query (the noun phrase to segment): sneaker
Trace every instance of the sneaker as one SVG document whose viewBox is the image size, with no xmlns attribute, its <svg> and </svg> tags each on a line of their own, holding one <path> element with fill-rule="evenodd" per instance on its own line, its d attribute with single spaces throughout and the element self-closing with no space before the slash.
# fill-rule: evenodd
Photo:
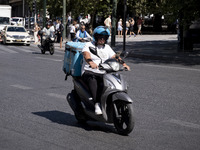
<svg viewBox="0 0 200 150">
<path fill-rule="evenodd" d="M 101 115 L 102 113 L 100 106 L 100 103 L 95 103 L 95 114 L 97 115 Z"/>
</svg>

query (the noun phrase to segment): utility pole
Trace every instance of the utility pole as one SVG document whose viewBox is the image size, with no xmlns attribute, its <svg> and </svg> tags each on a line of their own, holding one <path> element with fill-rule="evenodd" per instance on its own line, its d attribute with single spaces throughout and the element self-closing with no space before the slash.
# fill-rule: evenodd
<svg viewBox="0 0 200 150">
<path fill-rule="evenodd" d="M 124 11 L 123 24 L 123 52 L 125 52 L 126 36 L 126 19 L 127 5 L 127 0 L 124 0 Z"/>
<path fill-rule="evenodd" d="M 43 27 L 45 27 L 46 23 L 46 0 L 44 0 L 43 7 L 44 10 L 43 15 Z"/>
<path fill-rule="evenodd" d="M 24 11 L 25 7 L 25 1 L 23 0 L 23 24 L 25 28 L 25 9 Z"/>
<path fill-rule="evenodd" d="M 112 32 L 111 37 L 111 47 L 115 47 L 116 35 L 116 23 L 117 9 L 117 0 L 113 0 L 113 4 L 112 17 L 112 25 L 111 34 Z"/>
<path fill-rule="evenodd" d="M 25 1 L 23 0 L 23 19 L 25 15 L 24 13 L 25 11 L 24 12 L 25 7 L 24 4 L 25 6 Z"/>
<path fill-rule="evenodd" d="M 63 39 L 67 38 L 66 37 L 66 0 L 63 0 L 63 22 L 64 28 L 63 35 Z"/>
</svg>

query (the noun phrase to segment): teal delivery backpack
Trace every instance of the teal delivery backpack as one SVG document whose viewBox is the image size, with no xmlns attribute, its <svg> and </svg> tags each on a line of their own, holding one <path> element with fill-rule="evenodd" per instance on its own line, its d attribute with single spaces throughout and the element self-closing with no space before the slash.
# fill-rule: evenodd
<svg viewBox="0 0 200 150">
<path fill-rule="evenodd" d="M 83 61 L 82 49 L 84 48 L 85 44 L 86 43 L 78 42 L 67 42 L 65 46 L 65 52 L 64 59 L 63 70 L 68 77 L 68 75 L 75 76 L 81 76 L 81 69 Z"/>
</svg>

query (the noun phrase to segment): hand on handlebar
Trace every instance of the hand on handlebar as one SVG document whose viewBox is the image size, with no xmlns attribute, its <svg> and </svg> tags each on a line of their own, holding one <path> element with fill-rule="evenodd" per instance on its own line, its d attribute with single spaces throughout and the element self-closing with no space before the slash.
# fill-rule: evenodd
<svg viewBox="0 0 200 150">
<path fill-rule="evenodd" d="M 126 69 L 124 70 L 130 71 L 130 67 L 126 64 L 124 62 L 123 67 Z"/>
<path fill-rule="evenodd" d="M 98 67 L 98 65 L 92 61 L 88 64 L 90 65 L 92 69 L 97 69 Z"/>
</svg>

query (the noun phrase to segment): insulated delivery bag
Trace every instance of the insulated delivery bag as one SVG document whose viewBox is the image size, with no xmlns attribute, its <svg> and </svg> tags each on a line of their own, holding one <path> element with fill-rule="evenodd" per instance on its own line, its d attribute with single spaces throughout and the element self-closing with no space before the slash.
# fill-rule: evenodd
<svg viewBox="0 0 200 150">
<path fill-rule="evenodd" d="M 83 61 L 82 49 L 84 48 L 85 44 L 86 43 L 78 42 L 67 42 L 65 46 L 65 52 L 64 59 L 63 70 L 68 77 L 68 75 L 75 76 L 81 76 L 81 69 Z"/>
</svg>

